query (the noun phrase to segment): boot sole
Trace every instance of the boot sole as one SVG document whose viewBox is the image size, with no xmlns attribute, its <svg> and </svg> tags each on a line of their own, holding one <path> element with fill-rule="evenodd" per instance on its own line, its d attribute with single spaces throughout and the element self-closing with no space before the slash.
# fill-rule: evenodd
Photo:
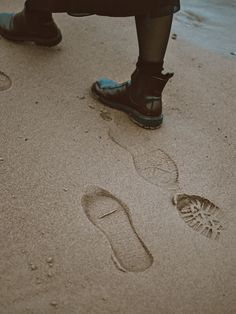
<svg viewBox="0 0 236 314">
<path fill-rule="evenodd" d="M 111 108 L 127 113 L 132 122 L 133 122 L 139 126 L 146 129 L 156 129 L 160 128 L 163 122 L 163 115 L 158 116 L 156 117 L 152 117 L 144 115 L 133 109 L 119 103 L 113 102 L 100 95 L 96 92 L 95 83 L 92 86 L 91 91 L 93 98 L 100 101 L 101 102 L 105 105 Z"/>
<path fill-rule="evenodd" d="M 90 16 L 95 14 L 92 13 L 79 13 L 67 12 L 68 15 L 74 17 L 85 17 Z"/>
<path fill-rule="evenodd" d="M 34 42 L 36 45 L 50 47 L 58 45 L 61 42 L 62 38 L 62 34 L 59 32 L 57 36 L 53 38 L 47 39 L 39 38 L 35 37 L 23 36 L 12 36 L 1 32 L 1 29 L 0 31 L 0 35 L 6 39 L 11 41 L 20 42 Z"/>
</svg>

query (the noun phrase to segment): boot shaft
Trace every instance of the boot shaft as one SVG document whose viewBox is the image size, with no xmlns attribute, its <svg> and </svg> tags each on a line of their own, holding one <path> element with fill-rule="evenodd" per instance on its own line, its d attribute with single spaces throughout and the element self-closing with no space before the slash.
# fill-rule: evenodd
<svg viewBox="0 0 236 314">
<path fill-rule="evenodd" d="M 169 79 L 173 77 L 174 73 L 170 73 L 164 74 L 161 73 L 157 76 L 152 76 L 142 72 L 137 68 L 131 76 L 131 83 L 132 89 L 136 91 L 136 93 L 157 97 L 161 97 L 163 91 Z"/>
<path fill-rule="evenodd" d="M 162 92 L 169 79 L 174 75 L 173 73 L 161 74 L 161 72 L 158 76 L 151 76 L 136 69 L 134 73 L 132 74 L 131 78 L 130 93 L 130 97 L 134 103 L 139 104 L 139 110 L 144 114 L 148 116 L 160 116 L 162 113 Z"/>
</svg>

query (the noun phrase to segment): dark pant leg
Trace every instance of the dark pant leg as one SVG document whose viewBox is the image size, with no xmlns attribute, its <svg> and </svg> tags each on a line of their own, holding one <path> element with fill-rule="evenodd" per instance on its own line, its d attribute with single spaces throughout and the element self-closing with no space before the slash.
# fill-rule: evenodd
<svg viewBox="0 0 236 314">
<path fill-rule="evenodd" d="M 67 12 L 74 11 L 78 10 L 78 12 L 90 12 L 90 2 L 92 1 L 86 0 L 27 0 L 26 2 L 26 6 L 31 9 L 34 10 L 42 11 L 46 11 L 54 13 Z"/>
<path fill-rule="evenodd" d="M 159 62 L 163 60 L 165 55 L 170 34 L 172 23 L 173 15 L 164 16 L 160 17 L 152 17 L 145 15 L 147 16 L 136 16 L 136 24 L 139 46 L 140 57 L 144 60 L 151 62 Z"/>
<path fill-rule="evenodd" d="M 42 11 L 55 12 L 67 12 L 67 11 L 69 8 L 69 1 L 61 0 L 53 1 L 55 0 L 27 0 L 25 3 L 26 7 L 32 10 Z"/>
<path fill-rule="evenodd" d="M 147 16 L 149 15 L 136 16 L 136 25 L 138 38 L 139 48 L 139 59 L 137 64 L 138 68 L 143 70 L 152 74 L 156 74 L 161 72 L 163 68 L 165 53 L 166 53 L 172 22 L 173 16 L 172 14 L 167 16 L 153 17 Z"/>
</svg>

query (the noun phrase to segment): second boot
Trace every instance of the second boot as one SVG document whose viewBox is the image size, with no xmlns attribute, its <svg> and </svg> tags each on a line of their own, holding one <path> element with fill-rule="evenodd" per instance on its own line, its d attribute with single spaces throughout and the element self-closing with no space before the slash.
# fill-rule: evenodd
<svg viewBox="0 0 236 314">
<path fill-rule="evenodd" d="M 39 45 L 48 46 L 54 46 L 61 42 L 62 36 L 60 31 L 54 21 L 53 22 L 52 14 L 48 12 L 42 12 L 32 11 L 25 6 L 24 10 L 16 14 L 12 13 L 0 13 L 0 35 L 9 40 L 14 41 L 30 41 L 35 43 Z"/>
</svg>

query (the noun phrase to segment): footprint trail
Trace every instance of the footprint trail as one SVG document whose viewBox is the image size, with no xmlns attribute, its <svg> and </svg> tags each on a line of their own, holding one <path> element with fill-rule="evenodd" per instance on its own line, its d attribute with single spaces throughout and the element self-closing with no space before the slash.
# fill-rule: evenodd
<svg viewBox="0 0 236 314">
<path fill-rule="evenodd" d="M 173 159 L 163 150 L 155 146 L 147 135 L 147 131 L 143 131 L 142 129 L 132 126 L 126 124 L 125 120 L 119 120 L 109 131 L 108 135 L 112 141 L 130 153 L 133 159 L 134 166 L 138 175 L 148 182 L 162 189 L 171 193 L 173 202 L 177 209 L 180 216 L 188 226 L 190 226 L 193 230 L 202 234 L 208 238 L 218 240 L 225 229 L 226 221 L 222 210 L 216 206 L 210 201 L 205 198 L 195 195 L 180 194 L 181 192 L 179 181 L 179 173 L 177 165 Z"/>
</svg>

